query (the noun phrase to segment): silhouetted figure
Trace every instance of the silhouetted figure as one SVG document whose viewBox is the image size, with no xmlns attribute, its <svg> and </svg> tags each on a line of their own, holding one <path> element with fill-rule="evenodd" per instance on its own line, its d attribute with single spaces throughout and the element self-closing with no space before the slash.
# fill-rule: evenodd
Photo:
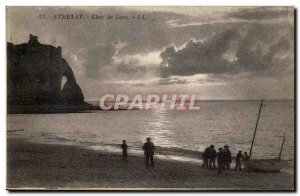
<svg viewBox="0 0 300 196">
<path fill-rule="evenodd" d="M 242 155 L 242 151 L 239 151 L 237 155 L 236 156 L 236 163 L 235 170 L 239 169 L 240 171 L 241 169 L 241 159 L 245 156 Z"/>
<path fill-rule="evenodd" d="M 148 168 L 149 166 L 149 160 L 150 162 L 150 167 L 155 168 L 154 167 L 154 161 L 153 157 L 155 148 L 154 144 L 152 143 L 149 137 L 148 136 L 147 141 L 148 142 L 144 143 L 143 148 L 146 159 L 146 168 Z"/>
<path fill-rule="evenodd" d="M 225 159 L 225 155 L 222 148 L 219 148 L 219 152 L 217 154 L 218 168 L 218 172 L 221 173 L 222 173 L 222 169 L 224 169 Z"/>
<path fill-rule="evenodd" d="M 215 149 L 214 150 L 214 145 L 212 145 L 210 146 L 209 157 L 209 167 L 211 170 L 213 164 L 213 169 L 217 168 L 216 167 L 215 162 L 216 156 L 217 158 L 217 153 Z"/>
<path fill-rule="evenodd" d="M 123 144 L 121 146 L 123 156 L 123 160 L 124 162 L 128 162 L 128 158 L 127 160 L 128 155 L 127 151 L 128 147 L 126 143 L 126 140 L 122 140 L 123 142 Z"/>
<path fill-rule="evenodd" d="M 232 161 L 231 153 L 229 149 L 229 147 L 230 146 L 226 145 L 224 147 L 224 151 L 223 149 L 225 156 L 225 162 L 224 169 L 230 169 L 230 165 Z"/>
<path fill-rule="evenodd" d="M 245 161 L 249 160 L 250 157 L 249 156 L 246 151 L 245 153 L 244 151 L 244 159 Z"/>
<path fill-rule="evenodd" d="M 209 163 L 208 160 L 210 151 L 210 147 L 209 147 L 205 148 L 205 149 L 202 156 L 203 158 L 203 163 L 202 167 L 204 168 L 208 168 Z"/>
</svg>

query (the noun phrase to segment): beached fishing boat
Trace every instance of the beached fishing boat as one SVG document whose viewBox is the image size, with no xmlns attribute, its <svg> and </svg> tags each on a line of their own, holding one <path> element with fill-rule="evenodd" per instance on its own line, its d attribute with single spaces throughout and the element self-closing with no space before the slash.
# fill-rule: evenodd
<svg viewBox="0 0 300 196">
<path fill-rule="evenodd" d="M 244 161 L 244 165 L 246 170 L 248 171 L 263 172 L 278 172 L 283 168 L 286 166 L 286 161 L 281 160 L 281 156 L 283 148 L 283 146 L 285 142 L 285 133 L 283 137 L 283 143 L 282 141 L 281 148 L 279 154 L 279 156 L 275 159 L 251 159 L 251 156 L 255 138 L 260 116 L 261 111 L 263 104 L 263 99 L 261 102 L 257 120 L 255 129 L 252 141 L 249 155 L 249 159 Z"/>
<path fill-rule="evenodd" d="M 250 159 L 244 162 L 245 168 L 247 171 L 264 172 L 278 172 L 283 168 L 286 166 L 286 162 L 279 159 Z"/>
</svg>

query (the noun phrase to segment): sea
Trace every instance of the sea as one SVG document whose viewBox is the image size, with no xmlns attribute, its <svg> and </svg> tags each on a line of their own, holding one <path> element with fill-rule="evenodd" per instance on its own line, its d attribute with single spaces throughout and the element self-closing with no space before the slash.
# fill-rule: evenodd
<svg viewBox="0 0 300 196">
<path fill-rule="evenodd" d="M 196 103 L 200 106 L 200 110 L 191 111 L 185 110 L 180 111 L 176 110 L 163 110 L 157 109 L 147 110 L 89 111 L 82 113 L 38 114 L 8 114 L 7 119 L 7 131 L 8 136 L 18 137 L 35 143 L 69 145 L 74 145 L 102 152 L 107 152 L 115 154 L 121 154 L 121 146 L 122 140 L 126 140 L 129 147 L 128 152 L 129 156 L 143 156 L 142 146 L 148 136 L 150 137 L 156 147 L 155 156 L 158 158 L 179 161 L 192 161 L 197 162 L 201 161 L 201 152 L 212 143 L 217 149 L 227 144 L 233 156 L 237 154 L 239 150 L 249 153 L 255 127 L 259 111 L 260 101 L 256 101 L 199 101 Z M 264 101 L 259 121 L 252 154 L 252 158 L 278 158 L 284 135 L 286 137 L 281 158 L 288 161 L 294 161 L 294 114 L 294 100 L 286 101 Z"/>
</svg>

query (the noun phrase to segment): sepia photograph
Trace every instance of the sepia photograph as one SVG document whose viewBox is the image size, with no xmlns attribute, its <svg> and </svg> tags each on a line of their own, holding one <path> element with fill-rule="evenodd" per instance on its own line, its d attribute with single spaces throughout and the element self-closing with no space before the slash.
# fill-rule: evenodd
<svg viewBox="0 0 300 196">
<path fill-rule="evenodd" d="M 295 191 L 296 169 L 296 118 L 296 106 L 295 23 L 296 9 L 292 6 L 6 6 L 6 83 L 7 88 L 6 143 L 7 158 L 6 190 L 70 190 L 121 191 Z"/>
</svg>

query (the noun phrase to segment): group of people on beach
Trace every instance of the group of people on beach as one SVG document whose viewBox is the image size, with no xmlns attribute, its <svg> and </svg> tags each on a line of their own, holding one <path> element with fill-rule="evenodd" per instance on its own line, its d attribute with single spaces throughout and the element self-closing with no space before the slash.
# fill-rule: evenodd
<svg viewBox="0 0 300 196">
<path fill-rule="evenodd" d="M 154 168 L 154 157 L 153 159 L 155 147 L 153 143 L 152 144 L 151 139 L 152 138 L 148 137 L 146 142 L 144 143 L 142 148 L 144 151 L 146 168 L 148 168 L 150 166 L 152 168 Z M 124 162 L 128 162 L 128 152 L 127 154 L 128 145 L 126 144 L 126 140 L 123 140 L 123 142 L 121 146 L 122 151 L 123 159 Z"/>
<path fill-rule="evenodd" d="M 205 149 L 202 155 L 203 161 L 203 163 L 202 167 L 205 168 L 212 169 L 216 169 L 216 161 L 217 159 L 218 172 L 222 174 L 222 170 L 229 170 L 232 160 L 231 151 L 230 153 L 229 145 L 224 145 L 223 148 L 221 146 L 216 152 L 214 145 L 210 145 L 209 147 L 205 148 Z M 155 147 L 153 143 L 151 142 L 151 138 L 148 137 L 146 142 L 143 144 L 142 148 L 144 152 L 145 158 L 145 164 L 147 169 L 149 166 L 154 169 L 154 160 L 153 156 L 154 156 Z M 239 151 L 235 158 L 236 161 L 235 170 L 241 170 L 242 166 L 242 161 L 247 159 L 248 161 L 249 157 L 246 151 L 242 155 L 242 151 Z M 124 162 L 128 162 L 128 154 L 127 152 L 128 146 L 125 139 L 123 142 L 121 146 L 122 151 L 123 159 Z"/>
<path fill-rule="evenodd" d="M 223 148 L 221 146 L 218 150 L 218 153 L 215 149 L 214 145 L 210 145 L 209 147 L 205 148 L 205 149 L 202 155 L 203 160 L 203 164 L 202 167 L 205 168 L 212 169 L 216 169 L 216 160 L 217 158 L 218 168 L 218 172 L 222 174 L 222 170 L 229 170 L 231 165 L 232 159 L 231 153 L 228 145 L 224 145 Z M 243 160 L 247 160 L 250 158 L 249 157 L 246 151 L 243 156 L 242 151 L 239 151 L 235 158 L 236 160 L 235 170 L 241 170 L 242 162 Z"/>
</svg>

